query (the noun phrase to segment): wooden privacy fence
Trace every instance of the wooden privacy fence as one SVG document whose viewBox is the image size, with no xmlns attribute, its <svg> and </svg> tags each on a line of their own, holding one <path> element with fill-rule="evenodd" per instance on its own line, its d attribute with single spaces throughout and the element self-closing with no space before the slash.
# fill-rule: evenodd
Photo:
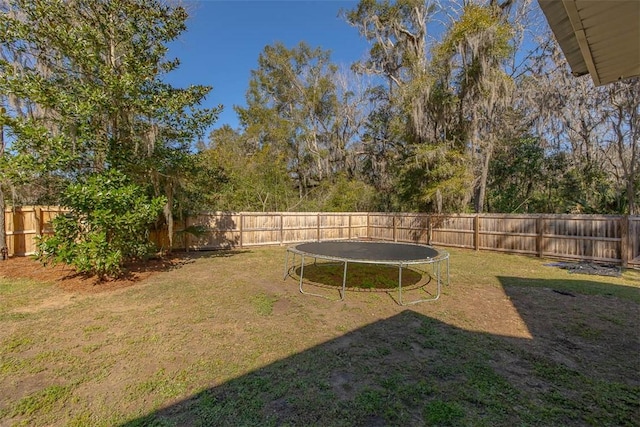
<svg viewBox="0 0 640 427">
<path fill-rule="evenodd" d="M 435 245 L 535 255 L 541 257 L 548 257 L 617 263 L 640 266 L 640 216 L 580 215 L 463 214 L 442 216 L 418 214 L 370 214 L 368 238 L 410 242 L 424 242 Z"/>
<path fill-rule="evenodd" d="M 24 206 L 9 209 L 5 209 L 5 229 L 6 233 L 8 250 L 10 256 L 25 256 L 33 254 L 36 249 L 36 238 L 43 235 L 52 233 L 51 220 L 56 216 L 65 211 L 64 209 L 56 206 Z"/>
<path fill-rule="evenodd" d="M 438 215 L 403 213 L 303 213 L 286 212 L 266 213 L 247 212 L 223 213 L 206 213 L 189 217 L 175 225 L 173 249 L 198 250 L 251 247 L 260 245 L 291 244 L 298 242 L 362 238 L 403 242 L 427 243 L 432 245 L 535 255 L 545 257 L 614 263 L 640 267 L 640 216 L 600 215 L 556 215 L 472 214 Z M 63 210 L 57 207 L 23 207 L 5 210 L 9 255 L 22 256 L 32 254 L 35 250 L 34 237 L 51 233 L 51 219 Z M 160 248 L 168 249 L 167 229 L 152 231 L 151 240 Z"/>
</svg>

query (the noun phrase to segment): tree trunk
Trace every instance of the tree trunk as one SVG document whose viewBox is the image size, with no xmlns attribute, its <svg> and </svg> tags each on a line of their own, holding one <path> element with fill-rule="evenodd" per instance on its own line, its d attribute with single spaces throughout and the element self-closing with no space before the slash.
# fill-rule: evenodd
<svg viewBox="0 0 640 427">
<path fill-rule="evenodd" d="M 640 210 L 636 204 L 634 182 L 630 181 L 627 181 L 627 192 L 629 212 L 630 215 L 636 215 L 640 214 Z"/>
<path fill-rule="evenodd" d="M 5 208 L 4 193 L 0 184 L 0 259 L 5 260 L 8 256 L 8 249 L 6 241 L 5 218 Z"/>
<path fill-rule="evenodd" d="M 167 198 L 167 201 L 163 209 L 163 213 L 167 224 L 167 228 L 169 244 L 168 252 L 170 253 L 172 251 L 173 243 L 174 221 L 172 212 L 173 200 L 173 186 L 169 183 L 165 185 L 165 194 Z"/>
<path fill-rule="evenodd" d="M 476 213 L 482 213 L 484 208 L 484 204 L 486 196 L 486 187 L 488 178 L 489 168 L 492 151 L 491 149 L 487 148 L 484 155 L 481 173 L 476 186 L 475 193 L 474 208 Z"/>
<path fill-rule="evenodd" d="M 5 212 L 5 205 L 4 194 L 2 190 L 2 183 L 0 183 L 0 260 L 6 260 L 8 253 L 8 249 L 6 239 L 6 232 L 5 225 L 6 227 Z M 5 146 L 3 125 L 0 123 L 0 157 L 4 156 L 4 148 Z M 3 107 L 0 114 L 4 114 L 5 112 Z"/>
</svg>

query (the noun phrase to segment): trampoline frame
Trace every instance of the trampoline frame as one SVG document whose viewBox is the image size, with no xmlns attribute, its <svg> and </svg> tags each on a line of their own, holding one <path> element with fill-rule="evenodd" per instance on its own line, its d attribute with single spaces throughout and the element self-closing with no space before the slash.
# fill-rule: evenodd
<svg viewBox="0 0 640 427">
<path fill-rule="evenodd" d="M 422 259 L 404 260 L 377 260 L 333 256 L 309 252 L 298 249 L 300 245 L 312 242 L 307 242 L 288 247 L 286 253 L 284 277 L 285 281 L 287 276 L 291 276 L 290 271 L 296 267 L 295 262 L 296 254 L 301 257 L 299 280 L 299 289 L 302 294 L 316 296 L 332 300 L 329 296 L 305 291 L 303 287 L 305 257 L 313 258 L 315 263 L 319 259 L 344 263 L 342 286 L 339 291 L 341 297 L 335 301 L 343 301 L 345 297 L 348 266 L 349 263 L 386 265 L 398 267 L 398 304 L 403 306 L 438 300 L 440 296 L 443 279 L 442 263 L 445 262 L 446 268 L 446 284 L 449 285 L 449 252 L 427 245 L 401 242 L 349 240 L 331 240 L 317 243 L 346 243 L 350 242 L 365 243 L 382 243 L 390 245 L 412 245 L 431 249 L 437 252 L 436 256 Z M 421 298 L 407 302 L 402 301 L 402 268 L 416 267 L 413 269 L 425 274 L 430 274 L 426 271 L 419 270 L 416 266 L 432 264 L 434 274 L 429 276 L 436 279 L 436 295 L 430 298 Z M 289 269 L 289 254 L 292 254 L 292 267 Z M 426 283 L 419 288 L 424 288 Z"/>
</svg>

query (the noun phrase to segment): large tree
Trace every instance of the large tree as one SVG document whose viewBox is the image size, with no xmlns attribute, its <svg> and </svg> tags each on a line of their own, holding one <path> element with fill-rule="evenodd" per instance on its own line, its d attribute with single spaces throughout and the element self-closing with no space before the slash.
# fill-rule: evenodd
<svg viewBox="0 0 640 427">
<path fill-rule="evenodd" d="M 613 173 L 626 196 L 627 206 L 626 213 L 633 215 L 640 215 L 640 77 L 626 81 L 610 84 L 603 92 L 606 102 L 602 107 L 605 118 L 605 142 L 607 146 L 606 152 L 612 168 Z"/>
<path fill-rule="evenodd" d="M 287 158 L 273 146 L 269 144 L 257 146 L 249 138 L 226 125 L 211 132 L 208 146 L 198 153 L 199 166 L 208 173 L 200 174 L 199 183 L 204 184 L 203 180 L 216 179 L 217 185 L 211 190 L 206 190 L 212 187 L 204 185 L 199 191 L 209 210 L 214 209 L 218 211 L 285 211 L 299 203 L 296 193 L 295 184 L 291 178 L 287 169 Z"/>
<path fill-rule="evenodd" d="M 296 182 L 300 198 L 306 197 L 310 189 L 324 179 L 330 176 L 336 162 L 344 162 L 342 148 L 345 143 L 340 137 L 344 134 L 339 127 L 343 122 L 338 114 L 338 93 L 334 80 L 338 68 L 330 62 L 330 52 L 301 43 L 290 49 L 279 43 L 267 46 L 258 58 L 258 68 L 253 70 L 246 97 L 247 108 L 236 107 L 241 123 L 248 138 L 259 148 L 270 146 L 274 155 L 283 155 L 288 159 L 290 170 Z"/>
<path fill-rule="evenodd" d="M 460 138 L 457 143 L 466 145 L 473 177 L 473 204 L 475 212 L 482 212 L 484 208 L 486 189 L 490 162 L 495 147 L 501 140 L 509 136 L 511 94 L 513 83 L 509 75 L 505 72 L 504 61 L 511 57 L 513 30 L 507 19 L 505 8 L 509 1 L 501 5 L 493 2 L 486 6 L 471 3 L 465 4 L 458 19 L 452 23 L 441 43 L 437 46 L 434 60 L 436 64 L 434 73 L 438 82 L 442 82 L 444 93 L 449 97 L 454 99 L 454 134 Z M 417 136 L 421 136 L 421 131 L 416 131 Z M 420 119 L 414 123 L 423 123 Z M 422 127 L 413 125 L 418 130 Z M 445 110 L 440 117 L 444 118 Z"/>
<path fill-rule="evenodd" d="M 6 236 L 5 202 L 2 179 L 0 182 L 0 257 L 3 261 L 8 254 L 8 250 Z M 4 107 L 0 111 L 0 127 L 0 161 L 4 161 L 5 156 L 4 119 Z"/>
<path fill-rule="evenodd" d="M 437 3 L 414 0 L 361 0 L 354 10 L 345 13 L 346 18 L 371 44 L 368 57 L 353 67 L 358 71 L 383 77 L 386 86 L 385 103 L 380 103 L 380 110 L 371 116 L 370 129 L 376 129 L 377 135 L 388 135 L 399 167 L 386 169 L 396 171 L 399 179 L 396 184 L 406 208 L 427 210 L 461 210 L 473 198 L 475 211 L 483 210 L 490 161 L 495 144 L 506 137 L 505 122 L 510 116 L 509 105 L 512 83 L 504 68 L 512 50 L 513 31 L 508 21 L 510 1 L 485 3 L 465 2 L 452 10 L 453 1 L 446 6 L 452 20 L 439 28 L 440 40 L 430 37 L 427 27 L 431 22 L 436 27 L 447 17 Z"/>
<path fill-rule="evenodd" d="M 565 197 L 556 209 L 561 211 L 599 213 L 638 213 L 637 201 L 640 196 L 639 178 L 640 148 L 639 128 L 640 124 L 640 79 L 637 78 L 598 87 L 587 77 L 577 78 L 571 75 L 565 59 L 556 41 L 550 34 L 542 38 L 538 52 L 529 59 L 531 73 L 520 81 L 520 93 L 519 106 L 528 118 L 531 132 L 540 136 L 540 143 L 549 158 L 556 158 L 561 154 L 566 160 L 566 167 L 559 172 L 562 179 L 558 184 Z"/>
<path fill-rule="evenodd" d="M 367 59 L 355 63 L 354 67 L 358 72 L 380 76 L 386 80 L 386 86 L 392 98 L 395 91 L 413 78 L 416 72 L 420 72 L 425 69 L 427 60 L 427 24 L 436 10 L 435 2 L 429 2 L 422 0 L 400 0 L 393 2 L 386 0 L 361 0 L 354 10 L 341 12 L 348 23 L 358 29 L 359 33 L 371 44 Z"/>
<path fill-rule="evenodd" d="M 167 44 L 184 31 L 187 14 L 184 8 L 155 0 L 3 0 L 0 18 L 0 53 L 0 95 L 7 112 L 3 116 L 4 125 L 11 140 L 10 154 L 35 154 L 39 160 L 52 156 L 67 161 L 62 169 L 58 161 L 55 166 L 69 178 L 110 169 L 119 169 L 129 174 L 134 181 L 141 183 L 153 182 L 157 192 L 166 194 L 169 204 L 174 198 L 176 175 L 180 174 L 192 140 L 203 132 L 216 118 L 217 110 L 198 109 L 198 105 L 212 88 L 203 86 L 176 88 L 164 82 L 161 76 L 179 66 L 179 61 L 166 59 Z M 165 207 L 167 221 L 171 224 L 171 204 Z"/>
</svg>

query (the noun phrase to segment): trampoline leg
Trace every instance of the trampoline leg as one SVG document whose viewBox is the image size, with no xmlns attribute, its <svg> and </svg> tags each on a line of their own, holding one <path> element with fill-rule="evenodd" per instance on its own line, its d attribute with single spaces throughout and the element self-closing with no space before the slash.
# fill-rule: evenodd
<svg viewBox="0 0 640 427">
<path fill-rule="evenodd" d="M 340 292 L 340 299 L 334 299 L 324 295 L 316 293 L 308 292 L 304 291 L 303 287 L 303 283 L 305 260 L 305 256 L 301 254 L 301 262 L 299 282 L 299 289 L 302 294 L 315 296 L 320 297 L 334 301 L 340 301 L 344 300 L 346 287 L 346 277 L 347 267 L 345 262 L 343 277 L 343 283 L 342 288 Z M 316 262 L 316 258 L 314 258 L 314 263 Z"/>
<path fill-rule="evenodd" d="M 289 260 L 289 251 L 287 251 L 286 254 L 285 262 L 285 266 L 283 280 L 286 280 L 287 277 L 289 272 L 288 264 Z M 294 258 L 293 257 L 293 262 L 295 262 L 295 254 L 293 254 Z"/>
<path fill-rule="evenodd" d="M 304 266 L 304 255 L 301 255 L 301 264 L 300 275 L 299 286 L 300 292 L 304 294 L 305 293 L 303 290 L 303 284 Z"/>
<path fill-rule="evenodd" d="M 402 300 L 402 265 L 400 265 L 399 268 L 399 274 L 398 278 L 399 288 L 399 301 L 400 305 L 405 305 Z"/>
<path fill-rule="evenodd" d="M 347 269 L 348 262 L 346 260 L 344 263 L 343 281 L 342 285 L 341 296 L 340 300 L 344 300 L 345 296 L 346 285 Z"/>
<path fill-rule="evenodd" d="M 450 284 L 449 267 L 449 258 L 448 256 L 446 260 L 447 276 L 447 280 L 446 284 L 448 285 Z"/>
<path fill-rule="evenodd" d="M 442 281 L 441 274 L 441 261 L 433 262 L 433 276 L 435 276 L 436 284 L 436 294 L 434 297 L 430 298 L 419 299 L 407 302 L 404 302 L 402 298 L 402 266 L 399 267 L 399 298 L 398 303 L 402 306 L 412 305 L 423 302 L 434 301 L 438 300 L 440 298 Z M 423 273 L 428 274 L 428 266 Z"/>
<path fill-rule="evenodd" d="M 437 273 L 436 277 L 437 283 L 437 292 L 436 299 L 439 298 L 441 290 L 441 261 L 439 261 L 437 267 Z"/>
</svg>

